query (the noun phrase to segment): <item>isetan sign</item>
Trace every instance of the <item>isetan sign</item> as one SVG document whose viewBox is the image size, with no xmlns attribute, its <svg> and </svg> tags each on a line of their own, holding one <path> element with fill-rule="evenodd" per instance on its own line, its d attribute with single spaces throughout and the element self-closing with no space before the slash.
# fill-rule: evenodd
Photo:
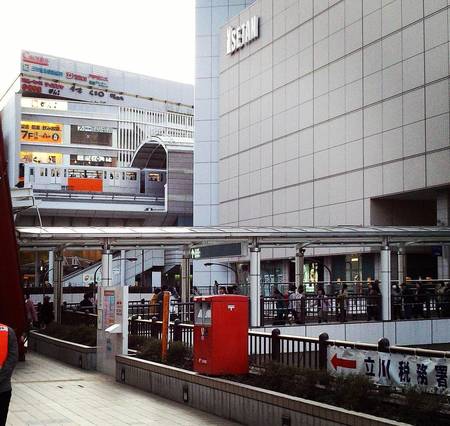
<svg viewBox="0 0 450 426">
<path fill-rule="evenodd" d="M 232 27 L 228 27 L 227 32 L 227 55 L 232 54 L 243 47 L 259 37 L 259 17 L 255 16 L 249 20 L 245 22 L 237 28 Z"/>
</svg>

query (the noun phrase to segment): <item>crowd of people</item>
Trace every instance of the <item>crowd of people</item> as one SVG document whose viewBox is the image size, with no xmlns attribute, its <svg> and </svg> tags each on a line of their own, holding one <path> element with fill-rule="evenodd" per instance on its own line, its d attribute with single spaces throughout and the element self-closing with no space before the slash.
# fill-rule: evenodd
<svg viewBox="0 0 450 426">
<path fill-rule="evenodd" d="M 336 321 L 345 322 L 349 319 L 362 319 L 378 321 L 382 319 L 382 296 L 379 279 L 367 282 L 367 287 L 355 286 L 350 294 L 348 283 L 341 283 L 338 291 L 331 295 L 326 295 L 323 287 L 319 286 L 315 293 L 306 294 L 303 285 L 296 288 L 292 285 L 283 293 L 275 286 L 272 290 L 268 311 L 273 310 L 274 325 L 288 322 L 301 324 L 305 323 L 307 315 L 312 322 L 327 322 L 331 313 Z M 395 284 L 392 288 L 392 319 L 401 319 L 424 318 L 429 316 L 430 310 L 434 310 L 436 315 L 440 317 L 450 317 L 450 283 L 439 282 L 434 288 L 425 286 L 421 281 L 413 283 L 403 283 L 399 286 Z"/>
</svg>

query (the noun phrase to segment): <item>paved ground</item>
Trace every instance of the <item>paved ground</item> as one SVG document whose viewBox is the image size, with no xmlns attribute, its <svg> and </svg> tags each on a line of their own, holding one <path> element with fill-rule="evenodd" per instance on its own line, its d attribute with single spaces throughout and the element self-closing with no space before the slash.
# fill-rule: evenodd
<svg viewBox="0 0 450 426">
<path fill-rule="evenodd" d="M 170 401 L 115 382 L 109 377 L 96 372 L 86 372 L 49 359 L 34 353 L 28 353 L 27 362 L 19 364 L 13 376 L 13 393 L 7 426 L 24 425 L 164 425 L 233 425 L 233 423 Z"/>
</svg>

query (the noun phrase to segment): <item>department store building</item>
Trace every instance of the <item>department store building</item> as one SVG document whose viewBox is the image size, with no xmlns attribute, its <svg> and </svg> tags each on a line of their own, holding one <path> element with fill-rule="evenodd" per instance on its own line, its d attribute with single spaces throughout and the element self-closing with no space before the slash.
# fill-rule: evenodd
<svg viewBox="0 0 450 426">
<path fill-rule="evenodd" d="M 307 0 L 205 1 L 197 0 L 195 121 L 196 131 L 194 167 L 194 225 L 272 226 L 401 225 L 449 225 L 450 146 L 449 141 L 449 2 L 445 0 Z M 379 253 L 367 247 L 350 249 L 307 249 L 306 280 L 365 280 L 378 277 Z M 449 277 L 448 252 L 444 246 L 411 250 L 407 248 L 407 273 L 412 279 Z M 275 248 L 263 252 L 262 277 L 267 282 L 293 282 L 293 250 Z M 211 280 L 211 270 L 198 263 L 195 269 L 198 280 Z M 246 274 L 245 259 L 231 259 L 240 273 Z M 392 254 L 392 271 L 395 279 L 397 253 Z"/>
</svg>

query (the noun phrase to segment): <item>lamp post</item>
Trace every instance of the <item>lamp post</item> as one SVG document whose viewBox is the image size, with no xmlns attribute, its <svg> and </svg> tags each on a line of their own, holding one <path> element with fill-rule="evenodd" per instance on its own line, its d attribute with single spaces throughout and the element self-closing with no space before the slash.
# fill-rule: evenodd
<svg viewBox="0 0 450 426">
<path fill-rule="evenodd" d="M 221 266 L 229 269 L 234 272 L 235 276 L 235 282 L 238 286 L 239 284 L 238 273 L 236 269 L 228 265 L 223 263 L 218 263 L 208 262 L 203 264 L 205 265 L 203 266 L 209 267 L 214 265 L 219 266 Z"/>
<path fill-rule="evenodd" d="M 128 258 L 114 258 L 113 261 L 127 260 L 131 262 L 133 262 L 137 261 L 137 258 L 135 257 L 130 257 Z M 100 266 L 95 270 L 93 279 L 94 283 L 94 288 L 96 288 L 97 284 L 96 278 L 97 274 L 97 273 L 102 267 L 102 265 L 98 265 Z"/>
</svg>

